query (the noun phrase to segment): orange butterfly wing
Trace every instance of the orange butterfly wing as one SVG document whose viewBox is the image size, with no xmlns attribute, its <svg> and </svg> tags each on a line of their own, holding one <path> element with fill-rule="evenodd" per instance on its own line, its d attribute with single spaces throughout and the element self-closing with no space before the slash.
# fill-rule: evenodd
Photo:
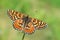
<svg viewBox="0 0 60 40">
<path fill-rule="evenodd" d="M 8 13 L 8 14 L 10 17 L 14 22 L 13 23 L 13 27 L 18 30 L 23 30 L 24 25 L 23 18 L 25 15 L 18 12 L 14 10 L 10 10 L 9 8 Z"/>
<path fill-rule="evenodd" d="M 45 28 L 47 25 L 46 23 L 40 20 L 36 20 L 38 19 L 27 17 L 31 20 L 25 25 L 25 28 L 23 29 L 25 33 L 27 33 L 31 34 L 32 33 L 37 29 Z"/>
<path fill-rule="evenodd" d="M 35 31 L 34 24 L 33 26 L 32 22 L 28 22 L 28 24 L 24 26 L 26 27 L 23 29 L 25 33 L 31 34 Z"/>
<path fill-rule="evenodd" d="M 39 20 L 32 18 L 31 21 L 33 24 L 36 30 L 37 29 L 45 28 L 47 25 L 46 23 L 40 20 Z"/>
<path fill-rule="evenodd" d="M 18 19 L 14 21 L 13 25 L 15 29 L 20 30 L 22 31 L 24 26 L 23 20 L 22 19 Z"/>
<path fill-rule="evenodd" d="M 21 13 L 14 10 L 10 10 L 9 8 L 8 13 L 8 14 L 13 21 L 19 19 L 21 19 L 27 15 L 21 14 Z"/>
</svg>

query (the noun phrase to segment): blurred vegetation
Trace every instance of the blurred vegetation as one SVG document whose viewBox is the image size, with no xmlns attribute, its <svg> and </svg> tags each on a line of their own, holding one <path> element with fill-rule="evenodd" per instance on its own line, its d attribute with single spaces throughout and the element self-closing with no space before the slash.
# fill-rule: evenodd
<svg viewBox="0 0 60 40">
<path fill-rule="evenodd" d="M 47 26 L 46 28 L 41 30 L 37 30 L 32 34 L 30 35 L 26 34 L 24 38 L 24 40 L 60 40 L 60 0 L 0 0 L 0 40 L 22 40 L 23 34 L 22 32 L 18 31 L 15 30 L 12 25 L 14 25 L 11 23 L 13 23 L 9 17 L 8 18 L 7 11 L 8 9 L 15 10 L 26 14 L 27 15 L 32 16 L 30 17 L 35 18 L 43 21 L 47 23 L 48 24 L 48 28 Z M 34 15 L 34 16 L 33 17 L 33 15 Z"/>
</svg>

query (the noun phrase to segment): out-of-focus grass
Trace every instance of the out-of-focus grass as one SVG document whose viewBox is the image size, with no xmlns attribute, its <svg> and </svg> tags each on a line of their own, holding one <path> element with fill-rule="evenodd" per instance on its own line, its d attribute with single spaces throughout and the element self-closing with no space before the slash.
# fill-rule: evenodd
<svg viewBox="0 0 60 40">
<path fill-rule="evenodd" d="M 26 13 L 26 15 L 28 15 L 32 17 L 33 18 L 35 18 L 43 21 L 47 23 L 48 25 L 48 27 L 44 29 L 40 30 L 36 30 L 33 34 L 29 35 L 26 34 L 24 38 L 24 40 L 60 40 L 60 0 L 0 0 L 0 40 L 22 40 L 23 34 L 22 32 L 18 31 L 15 30 L 12 25 L 13 25 L 11 20 L 10 19 L 7 14 L 7 10 L 10 9 L 11 9 L 22 12 L 22 13 Z"/>
</svg>

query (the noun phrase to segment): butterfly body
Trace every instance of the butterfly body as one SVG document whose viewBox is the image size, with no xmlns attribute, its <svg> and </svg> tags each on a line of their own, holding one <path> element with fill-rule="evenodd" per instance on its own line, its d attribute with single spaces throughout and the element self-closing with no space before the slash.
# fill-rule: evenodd
<svg viewBox="0 0 60 40">
<path fill-rule="evenodd" d="M 37 29 L 44 28 L 46 25 L 46 23 L 41 21 L 42 20 L 38 20 L 34 18 L 32 18 L 27 15 L 21 13 L 14 10 L 8 10 L 8 14 L 13 21 L 13 25 L 15 29 L 23 31 L 25 33 L 31 34 L 32 33 Z"/>
</svg>

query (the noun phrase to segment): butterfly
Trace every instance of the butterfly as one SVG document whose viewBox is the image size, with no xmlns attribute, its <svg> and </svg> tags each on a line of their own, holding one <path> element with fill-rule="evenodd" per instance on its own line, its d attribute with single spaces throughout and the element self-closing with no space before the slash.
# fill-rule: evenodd
<svg viewBox="0 0 60 40">
<path fill-rule="evenodd" d="M 20 12 L 14 11 L 16 10 L 11 10 L 9 9 L 7 13 L 8 13 L 8 14 L 11 19 L 12 21 L 13 19 L 13 27 L 18 30 L 23 31 L 25 33 L 31 34 L 32 33 L 36 30 L 43 28 L 44 28 L 48 25 L 46 23 L 40 20 L 34 19 L 36 18 L 31 18 L 30 16 L 23 14 Z"/>
</svg>

